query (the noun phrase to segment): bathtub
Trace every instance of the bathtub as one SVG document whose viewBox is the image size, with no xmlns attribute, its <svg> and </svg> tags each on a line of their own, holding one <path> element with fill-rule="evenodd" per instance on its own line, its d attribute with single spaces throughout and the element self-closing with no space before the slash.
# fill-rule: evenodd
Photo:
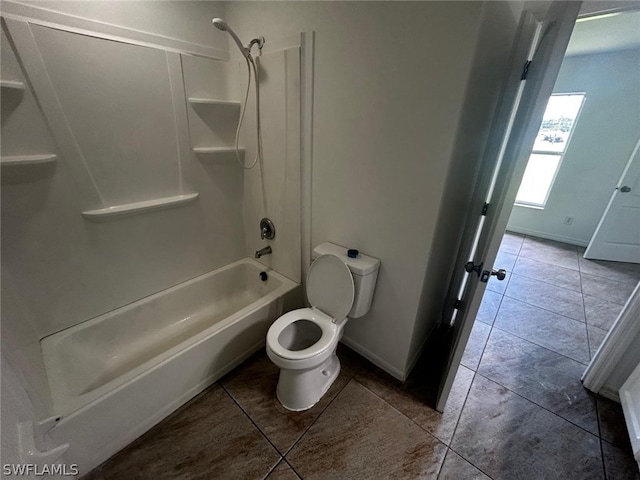
<svg viewBox="0 0 640 480">
<path fill-rule="evenodd" d="M 42 339 L 41 345 L 52 397 L 54 414 L 61 419 L 49 434 L 55 442 L 71 444 L 64 461 L 78 463 L 81 475 L 98 465 L 185 402 L 214 382 L 264 345 L 267 328 L 281 314 L 286 303 L 296 308 L 295 300 L 299 293 L 299 285 L 250 258 L 246 258 Z M 260 274 L 267 271 L 267 279 L 263 281 Z"/>
</svg>

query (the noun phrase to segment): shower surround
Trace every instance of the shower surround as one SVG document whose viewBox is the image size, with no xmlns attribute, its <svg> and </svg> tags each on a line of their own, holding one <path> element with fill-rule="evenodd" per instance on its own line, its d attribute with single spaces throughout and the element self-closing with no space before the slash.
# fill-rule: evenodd
<svg viewBox="0 0 640 480">
<path fill-rule="evenodd" d="M 260 58 L 264 160 L 246 173 L 237 163 L 233 149 L 244 81 L 241 58 L 230 57 L 226 37 L 211 26 L 211 18 L 225 15 L 225 5 L 218 2 L 193 2 L 184 14 L 194 26 L 206 22 L 208 31 L 198 27 L 179 41 L 161 25 L 155 33 L 103 23 L 24 4 L 3 1 L 2 218 L 3 357 L 17 374 L 33 406 L 33 425 L 45 418 L 56 418 L 41 449 L 70 444 L 61 461 L 78 464 L 82 473 L 98 465 L 264 345 L 267 328 L 276 317 L 300 304 L 301 257 L 300 100 L 300 37 L 279 48 L 266 48 Z M 247 157 L 255 154 L 255 124 L 250 111 L 256 107 L 250 101 L 239 143 Z M 268 242 L 260 239 L 259 219 L 268 215 L 278 227 L 278 237 Z M 253 251 L 269 244 L 274 254 L 254 261 Z M 172 18 L 173 5 L 162 4 L 153 13 Z M 127 19 L 134 10 L 156 7 L 120 4 Z"/>
</svg>

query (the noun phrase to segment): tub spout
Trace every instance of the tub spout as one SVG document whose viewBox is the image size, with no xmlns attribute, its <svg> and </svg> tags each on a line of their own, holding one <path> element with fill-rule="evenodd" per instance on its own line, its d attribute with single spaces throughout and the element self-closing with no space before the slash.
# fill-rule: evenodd
<svg viewBox="0 0 640 480">
<path fill-rule="evenodd" d="M 259 258 L 264 255 L 270 254 L 272 253 L 272 249 L 271 246 L 267 246 L 255 252 L 255 258 Z"/>
</svg>

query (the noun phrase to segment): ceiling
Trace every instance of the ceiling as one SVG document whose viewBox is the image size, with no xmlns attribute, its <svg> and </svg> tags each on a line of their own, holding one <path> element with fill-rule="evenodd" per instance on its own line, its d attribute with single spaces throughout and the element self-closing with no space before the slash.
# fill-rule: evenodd
<svg viewBox="0 0 640 480">
<path fill-rule="evenodd" d="M 640 48 L 640 10 L 628 11 L 609 13 L 599 16 L 595 14 L 588 14 L 579 18 L 576 24 L 566 52 L 567 56 L 588 54 L 635 48 Z"/>
</svg>

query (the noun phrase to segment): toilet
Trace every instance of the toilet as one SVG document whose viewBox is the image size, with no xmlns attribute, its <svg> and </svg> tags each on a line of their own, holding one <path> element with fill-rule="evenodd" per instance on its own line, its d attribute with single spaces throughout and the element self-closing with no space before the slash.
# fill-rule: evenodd
<svg viewBox="0 0 640 480">
<path fill-rule="evenodd" d="M 277 398 L 286 409 L 293 411 L 302 411 L 310 408 L 318 402 L 334 382 L 340 371 L 340 363 L 336 354 L 336 349 L 348 318 L 362 317 L 370 310 L 380 264 L 379 260 L 328 242 L 316 247 L 313 252 L 314 261 L 307 272 L 306 293 L 311 307 L 294 310 L 279 317 L 268 330 L 266 342 L 267 353 L 272 362 L 281 369 L 277 389 Z"/>
</svg>

